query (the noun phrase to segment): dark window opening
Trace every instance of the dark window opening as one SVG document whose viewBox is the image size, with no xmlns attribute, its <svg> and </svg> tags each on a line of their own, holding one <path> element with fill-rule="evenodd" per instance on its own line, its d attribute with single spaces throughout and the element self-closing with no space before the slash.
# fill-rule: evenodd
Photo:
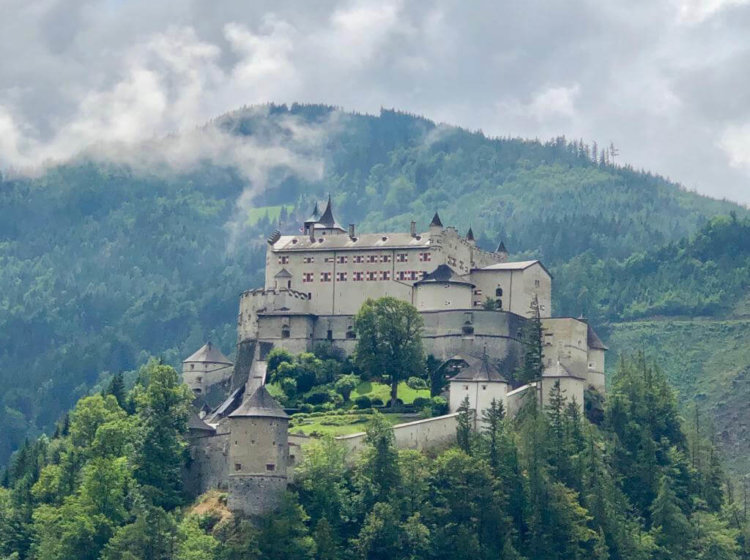
<svg viewBox="0 0 750 560">
<path fill-rule="evenodd" d="M 501 309 L 503 308 L 502 299 L 498 299 L 496 300 L 497 304 L 497 309 Z"/>
<path fill-rule="evenodd" d="M 235 470 L 236 471 L 240 471 L 242 468 L 241 464 L 237 463 L 236 462 L 234 466 Z"/>
<path fill-rule="evenodd" d="M 282 327 L 281 333 L 281 337 L 284 338 L 289 338 L 290 336 L 290 328 L 285 326 L 286 327 Z"/>
<path fill-rule="evenodd" d="M 464 325 L 462 328 L 462 333 L 465 335 L 473 335 L 474 333 L 474 327 L 471 325 Z"/>
<path fill-rule="evenodd" d="M 495 291 L 496 298 L 497 297 L 502 297 L 503 293 L 503 292 L 502 288 L 498 287 Z"/>
<path fill-rule="evenodd" d="M 269 471 L 274 471 L 275 469 L 275 464 L 266 464 L 266 470 Z"/>
<path fill-rule="evenodd" d="M 346 338 L 349 339 L 356 339 L 356 332 L 351 328 L 349 328 L 346 333 Z"/>
<path fill-rule="evenodd" d="M 290 279 L 287 283 L 287 286 L 290 290 L 291 288 L 291 281 Z"/>
<path fill-rule="evenodd" d="M 327 329 L 327 340 L 331 341 L 332 339 L 333 341 L 333 331 L 329 329 L 328 331 Z"/>
</svg>

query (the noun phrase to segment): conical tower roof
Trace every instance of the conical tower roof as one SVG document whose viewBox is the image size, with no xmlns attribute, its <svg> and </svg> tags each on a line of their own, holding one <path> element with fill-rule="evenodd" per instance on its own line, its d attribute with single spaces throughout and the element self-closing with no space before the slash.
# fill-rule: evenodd
<svg viewBox="0 0 750 560">
<path fill-rule="evenodd" d="M 262 385 L 233 412 L 229 416 L 230 418 L 243 417 L 266 417 L 288 419 L 288 416 L 283 409 L 270 394 L 264 385 Z"/>
<path fill-rule="evenodd" d="M 507 250 L 505 246 L 503 241 L 500 241 L 500 242 L 495 252 L 498 253 L 507 253 Z"/>
<path fill-rule="evenodd" d="M 332 203 L 330 194 L 329 193 L 328 201 L 323 213 L 317 223 L 324 227 L 324 228 L 339 229 L 343 231 L 343 229 L 336 221 L 333 215 L 332 207 Z"/>
<path fill-rule="evenodd" d="M 320 218 L 320 212 L 318 204 L 318 202 L 316 201 L 311 215 L 304 221 L 304 224 L 312 224 L 317 222 Z"/>
<path fill-rule="evenodd" d="M 470 226 L 467 233 L 466 238 L 469 241 L 475 241 L 475 239 L 473 231 L 471 227 L 472 226 Z"/>
<path fill-rule="evenodd" d="M 442 221 L 441 220 L 437 211 L 436 211 L 430 224 L 431 227 L 443 227 Z"/>
<path fill-rule="evenodd" d="M 192 362 L 197 363 L 207 363 L 218 364 L 233 365 L 231 361 L 217 348 L 209 341 L 202 347 L 192 355 L 183 361 L 183 363 L 188 363 Z"/>
</svg>

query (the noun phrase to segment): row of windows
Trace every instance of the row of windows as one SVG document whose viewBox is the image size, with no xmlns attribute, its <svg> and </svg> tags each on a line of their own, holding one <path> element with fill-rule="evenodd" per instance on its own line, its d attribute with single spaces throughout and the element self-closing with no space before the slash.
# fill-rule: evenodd
<svg viewBox="0 0 750 560">
<path fill-rule="evenodd" d="M 391 254 L 385 254 L 379 255 L 377 254 L 369 255 L 353 255 L 351 259 L 353 263 L 387 263 L 391 262 Z M 328 263 L 336 262 L 339 264 L 347 264 L 349 261 L 349 255 L 340 255 L 336 257 L 330 256 L 324 257 L 323 262 Z M 419 262 L 431 262 L 431 252 L 420 252 L 418 255 Z M 396 262 L 402 263 L 409 262 L 409 253 L 396 253 Z M 289 264 L 291 258 L 287 255 L 280 255 L 278 258 L 278 264 Z M 306 264 L 310 264 L 315 262 L 315 256 L 304 256 L 302 261 Z"/>
<path fill-rule="evenodd" d="M 350 277 L 352 281 L 377 281 L 379 280 L 388 281 L 392 279 L 392 272 L 387 270 L 385 271 L 358 271 L 352 272 L 342 271 L 336 272 L 335 278 L 337 282 L 347 282 Z M 395 277 L 399 281 L 417 280 L 423 278 L 427 273 L 423 271 L 397 271 Z M 309 283 L 314 282 L 315 277 L 315 273 L 311 272 L 302 272 L 302 283 Z M 319 272 L 319 282 L 331 282 L 333 277 L 333 272 Z"/>
</svg>

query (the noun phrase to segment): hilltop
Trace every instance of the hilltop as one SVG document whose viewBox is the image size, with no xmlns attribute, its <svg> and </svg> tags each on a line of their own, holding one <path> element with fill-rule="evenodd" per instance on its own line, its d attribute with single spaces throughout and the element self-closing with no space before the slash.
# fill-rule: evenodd
<svg viewBox="0 0 750 560">
<path fill-rule="evenodd" d="M 264 264 L 265 238 L 275 227 L 287 228 L 309 210 L 311 202 L 331 191 L 342 219 L 358 223 L 359 231 L 406 229 L 411 218 L 426 222 L 437 208 L 447 223 L 477 231 L 479 245 L 491 249 L 502 239 L 513 255 L 539 257 L 565 278 L 589 259 L 606 270 L 632 274 L 635 282 L 648 280 L 628 258 L 649 248 L 666 247 L 663 259 L 680 261 L 680 240 L 695 235 L 714 216 L 734 212 L 741 221 L 748 213 L 744 207 L 689 192 L 657 175 L 611 164 L 595 146 L 559 138 L 548 142 L 495 138 L 391 110 L 376 116 L 354 114 L 323 106 L 292 105 L 246 108 L 223 116 L 201 128 L 121 154 L 103 150 L 48 169 L 37 178 L 7 177 L 0 181 L 0 351 L 3 394 L 0 412 L 0 463 L 28 436 L 50 429 L 65 410 L 115 372 L 134 370 L 153 354 L 174 365 L 209 338 L 226 350 L 233 349 L 238 292 L 259 283 Z M 596 296 L 582 301 L 563 293 L 559 302 L 570 315 L 585 312 L 601 324 L 668 312 L 653 305 L 635 316 L 613 311 L 605 292 L 612 289 L 605 272 L 596 287 Z M 723 318 L 736 298 L 731 294 L 699 312 Z M 733 294 L 745 286 L 741 280 L 730 285 Z"/>
</svg>

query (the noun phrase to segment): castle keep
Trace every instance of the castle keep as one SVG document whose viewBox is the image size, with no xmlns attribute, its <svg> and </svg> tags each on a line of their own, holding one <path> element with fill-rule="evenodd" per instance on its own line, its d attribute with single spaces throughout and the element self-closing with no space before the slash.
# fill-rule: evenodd
<svg viewBox="0 0 750 560">
<path fill-rule="evenodd" d="M 299 438 L 288 435 L 288 417 L 265 389 L 266 357 L 275 346 L 297 353 L 308 351 L 325 341 L 348 355 L 355 349 L 354 316 L 366 299 L 390 296 L 412 303 L 424 318 L 423 341 L 425 352 L 461 370 L 450 380 L 450 415 L 395 427 L 397 444 L 420 449 L 455 435 L 455 410 L 467 396 L 477 419 L 494 398 L 502 401 L 512 414 L 523 394 L 535 389 L 544 399 L 555 382 L 581 406 L 586 388 L 604 393 L 604 345 L 584 320 L 552 316 L 552 276 L 538 259 L 511 263 L 502 242 L 493 253 L 477 248 L 471 227 L 465 236 L 452 227 L 445 227 L 436 212 L 426 231 L 418 231 L 414 221 L 409 232 L 383 233 L 358 233 L 353 223 L 344 228 L 335 219 L 330 196 L 321 214 L 317 204 L 296 235 L 283 235 L 276 230 L 267 241 L 265 286 L 242 293 L 239 306 L 237 358 L 233 368 L 220 351 L 208 345 L 183 362 L 184 377 L 197 396 L 231 376 L 230 394 L 224 404 L 191 422 L 192 454 L 191 479 L 196 492 L 216 486 L 229 489 L 229 508 L 251 515 L 268 511 L 287 482 L 288 470 L 301 453 Z M 506 375 L 518 367 L 522 355 L 521 328 L 531 312 L 534 303 L 544 326 L 543 379 L 534 385 L 510 388 Z M 360 436 L 340 438 L 353 451 L 362 445 Z"/>
</svg>

